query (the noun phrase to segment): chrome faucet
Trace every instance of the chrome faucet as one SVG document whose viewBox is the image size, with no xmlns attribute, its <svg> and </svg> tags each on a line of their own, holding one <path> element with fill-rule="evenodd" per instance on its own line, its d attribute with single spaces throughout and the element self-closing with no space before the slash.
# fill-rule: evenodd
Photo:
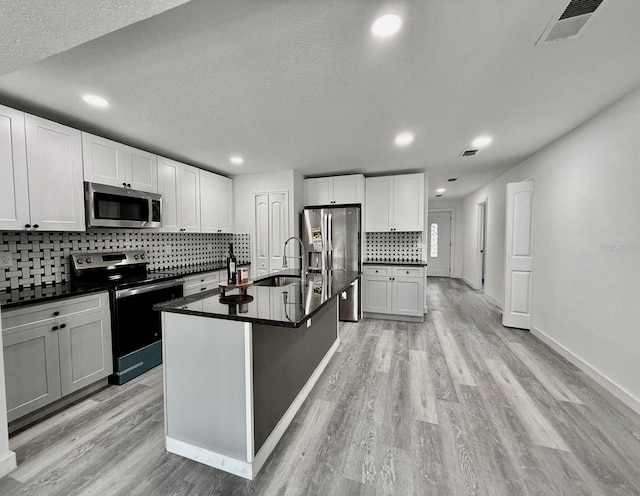
<svg viewBox="0 0 640 496">
<path fill-rule="evenodd" d="M 289 241 L 294 240 L 298 241 L 300 248 L 300 256 L 291 256 L 288 258 L 297 258 L 301 260 L 301 267 L 300 267 L 303 286 L 304 286 L 307 271 L 305 255 L 304 250 L 304 245 L 302 240 L 298 237 L 292 236 L 285 241 L 283 251 L 283 255 L 282 268 L 288 268 L 288 265 L 286 252 Z"/>
</svg>

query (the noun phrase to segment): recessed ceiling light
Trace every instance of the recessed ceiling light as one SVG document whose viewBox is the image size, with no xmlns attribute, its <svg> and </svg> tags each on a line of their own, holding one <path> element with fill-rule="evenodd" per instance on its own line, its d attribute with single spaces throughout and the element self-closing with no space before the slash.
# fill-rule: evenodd
<svg viewBox="0 0 640 496">
<path fill-rule="evenodd" d="M 397 14 L 388 14 L 380 17 L 372 24 L 371 33 L 375 36 L 381 38 L 387 38 L 396 34 L 400 29 L 402 25 L 402 20 Z"/>
<path fill-rule="evenodd" d="M 101 108 L 105 108 L 109 106 L 109 102 L 105 99 L 99 96 L 87 94 L 82 97 L 85 102 L 93 106 L 99 107 Z"/>
<path fill-rule="evenodd" d="M 410 145 L 414 140 L 415 135 L 411 132 L 405 132 L 398 134 L 395 138 L 395 142 L 396 146 L 402 147 Z"/>
<path fill-rule="evenodd" d="M 476 148 L 480 148 L 485 147 L 491 144 L 493 140 L 492 136 L 484 135 L 483 136 L 479 136 L 472 141 L 472 146 Z"/>
<path fill-rule="evenodd" d="M 236 165 L 242 165 L 244 162 L 243 158 L 239 156 L 234 156 L 230 157 L 230 162 Z"/>
<path fill-rule="evenodd" d="M 437 191 L 437 193 L 443 193 L 447 190 L 444 188 L 439 188 L 435 191 Z"/>
</svg>

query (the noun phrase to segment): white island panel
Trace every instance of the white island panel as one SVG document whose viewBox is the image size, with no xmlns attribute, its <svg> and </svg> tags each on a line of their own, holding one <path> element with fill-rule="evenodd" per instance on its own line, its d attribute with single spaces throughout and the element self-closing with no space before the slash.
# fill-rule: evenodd
<svg viewBox="0 0 640 496">
<path fill-rule="evenodd" d="M 178 449 L 183 442 L 222 455 L 219 460 L 224 461 L 225 455 L 236 460 L 247 460 L 251 450 L 247 443 L 251 436 L 247 426 L 253 423 L 248 422 L 247 395 L 250 386 L 247 382 L 251 375 L 245 357 L 251 345 L 251 333 L 246 331 L 247 324 L 238 321 L 196 318 L 186 315 L 163 312 L 163 345 L 165 386 L 165 408 L 167 437 L 176 441 L 173 446 Z M 175 452 L 171 447 L 168 439 L 167 450 Z M 199 460 L 208 464 L 212 461 Z"/>
</svg>

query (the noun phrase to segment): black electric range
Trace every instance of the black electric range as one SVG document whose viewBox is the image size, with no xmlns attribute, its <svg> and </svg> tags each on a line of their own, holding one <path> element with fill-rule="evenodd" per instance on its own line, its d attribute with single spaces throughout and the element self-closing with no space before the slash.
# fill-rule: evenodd
<svg viewBox="0 0 640 496">
<path fill-rule="evenodd" d="M 183 281 L 176 271 L 158 272 L 149 272 L 147 255 L 144 251 L 124 251 L 111 253 L 74 254 L 70 257 L 73 270 L 73 284 L 79 288 L 104 289 L 109 291 L 110 297 L 112 337 L 114 362 L 114 372 L 109 381 L 114 384 L 122 384 L 162 363 L 161 328 L 160 314 L 152 309 L 155 304 L 183 297 Z"/>
</svg>

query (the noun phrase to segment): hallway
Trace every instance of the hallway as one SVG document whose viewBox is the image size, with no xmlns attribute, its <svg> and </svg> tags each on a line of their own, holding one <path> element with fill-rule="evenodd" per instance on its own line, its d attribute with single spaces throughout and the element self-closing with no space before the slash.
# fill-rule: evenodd
<svg viewBox="0 0 640 496">
<path fill-rule="evenodd" d="M 640 417 L 603 390 L 590 379 L 527 332 L 502 328 L 498 311 L 485 298 L 456 279 L 430 278 L 427 289 L 429 313 L 423 325 L 370 319 L 341 326 L 341 347 L 255 482 L 248 481 L 164 452 L 161 367 L 124 386 L 110 388 L 11 438 L 11 448 L 17 452 L 19 468 L 0 483 L 1 495 L 197 495 L 438 495 L 640 495 Z"/>
</svg>

